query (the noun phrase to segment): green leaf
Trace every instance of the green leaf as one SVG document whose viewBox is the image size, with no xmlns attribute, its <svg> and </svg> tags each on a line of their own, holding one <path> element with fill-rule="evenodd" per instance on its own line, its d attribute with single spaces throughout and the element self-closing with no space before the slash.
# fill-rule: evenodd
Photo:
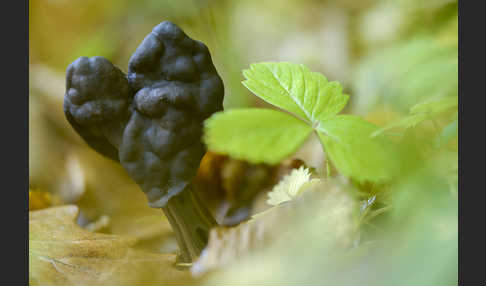
<svg viewBox="0 0 486 286">
<path fill-rule="evenodd" d="M 438 97 L 429 99 L 417 104 L 410 109 L 410 113 L 413 114 L 422 113 L 426 113 L 432 116 L 436 116 L 453 108 L 457 108 L 458 104 L 458 96 L 450 96 L 448 97 Z"/>
<path fill-rule="evenodd" d="M 381 135 L 382 133 L 391 129 L 403 127 L 401 128 L 412 128 L 416 126 L 428 118 L 426 114 L 420 113 L 418 114 L 413 114 L 403 118 L 395 122 L 393 122 L 377 130 L 370 135 L 374 137 Z"/>
<path fill-rule="evenodd" d="M 456 111 L 451 118 L 451 120 L 454 120 L 452 121 L 457 120 L 458 120 L 458 111 Z"/>
<path fill-rule="evenodd" d="M 399 127 L 406 128 L 412 128 L 416 126 L 422 122 L 427 119 L 433 118 L 442 114 L 450 111 L 457 108 L 458 104 L 458 96 L 449 96 L 447 97 L 437 97 L 425 100 L 411 107 L 410 111 L 410 115 L 399 120 L 391 123 L 381 128 L 373 133 L 372 136 L 377 136 L 388 130 Z"/>
<path fill-rule="evenodd" d="M 283 112 L 267 109 L 248 108 L 246 109 L 233 109 L 215 114 L 205 121 L 205 134 L 204 139 L 210 150 L 255 163 L 259 163 L 263 162 L 271 164 L 276 164 L 293 153 L 308 136 L 312 132 L 312 128 L 296 118 Z"/>
<path fill-rule="evenodd" d="M 373 138 L 370 136 L 377 128 L 376 126 L 363 120 L 359 117 L 350 115 L 341 115 L 322 121 L 317 128 L 319 137 L 325 148 L 326 153 L 339 171 L 344 175 L 353 177 L 359 181 L 381 181 L 390 178 L 394 173 L 397 166 L 395 162 L 391 144 L 383 137 Z"/>
<path fill-rule="evenodd" d="M 378 105 L 385 103 L 405 112 L 416 103 L 430 97 L 441 96 L 453 96 L 458 94 L 458 58 L 457 46 L 443 45 L 431 36 L 420 36 L 397 43 L 383 50 L 375 52 L 356 65 L 352 82 L 354 94 L 353 107 L 361 113 L 366 113 Z"/>
<path fill-rule="evenodd" d="M 443 146 L 449 142 L 452 139 L 458 136 L 458 121 L 457 119 L 452 122 L 443 128 L 442 132 L 441 133 L 437 138 L 437 142 L 439 147 Z"/>
<path fill-rule="evenodd" d="M 319 73 L 313 72 L 303 65 L 284 62 L 263 62 L 259 63 L 251 64 L 249 70 L 244 70 L 243 75 L 247 78 L 242 83 L 251 91 L 256 95 L 269 103 L 292 113 L 310 122 L 314 125 L 319 121 L 334 116 L 344 108 L 347 103 L 349 96 L 342 93 L 342 86 L 337 82 L 328 82 L 325 76 Z"/>
</svg>

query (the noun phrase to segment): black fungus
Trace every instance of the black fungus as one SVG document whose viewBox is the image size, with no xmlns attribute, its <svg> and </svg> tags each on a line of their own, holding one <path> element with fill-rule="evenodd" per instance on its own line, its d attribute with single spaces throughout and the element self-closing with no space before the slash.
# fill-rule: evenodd
<svg viewBox="0 0 486 286">
<path fill-rule="evenodd" d="M 213 64 L 207 47 L 202 43 L 188 37 L 181 29 L 171 22 L 165 21 L 158 25 L 146 37 L 130 58 L 127 76 L 104 57 L 80 58 L 68 66 L 66 79 L 67 83 L 64 101 L 64 109 L 67 119 L 73 127 L 90 146 L 103 155 L 120 162 L 134 180 L 140 185 L 147 196 L 150 206 L 159 208 L 165 206 L 170 198 L 178 194 L 186 188 L 195 176 L 201 160 L 206 150 L 201 140 L 204 120 L 213 113 L 223 109 L 222 105 L 224 93 L 223 83 Z"/>
</svg>

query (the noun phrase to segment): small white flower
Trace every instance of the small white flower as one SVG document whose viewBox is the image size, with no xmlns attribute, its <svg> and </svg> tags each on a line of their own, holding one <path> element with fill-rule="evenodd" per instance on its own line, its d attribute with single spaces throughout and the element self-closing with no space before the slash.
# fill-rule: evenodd
<svg viewBox="0 0 486 286">
<path fill-rule="evenodd" d="M 269 199 L 267 201 L 268 204 L 274 206 L 278 205 L 284 202 L 289 201 L 300 194 L 311 183 L 318 182 L 318 179 L 314 179 L 310 180 L 310 174 L 309 169 L 305 168 L 302 166 L 298 169 L 294 169 L 290 174 L 285 176 L 268 194 Z"/>
</svg>

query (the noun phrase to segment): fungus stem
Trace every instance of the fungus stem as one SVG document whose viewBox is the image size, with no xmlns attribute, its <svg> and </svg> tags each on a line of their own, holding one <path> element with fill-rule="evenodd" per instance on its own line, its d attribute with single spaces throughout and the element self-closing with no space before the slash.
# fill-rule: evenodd
<svg viewBox="0 0 486 286">
<path fill-rule="evenodd" d="M 217 223 L 207 208 L 194 191 L 192 184 L 176 196 L 171 198 L 162 209 L 167 217 L 175 233 L 176 239 L 180 248 L 181 254 L 181 262 L 190 262 L 196 259 L 207 244 L 208 241 L 209 231 L 212 227 L 217 226 Z"/>
</svg>

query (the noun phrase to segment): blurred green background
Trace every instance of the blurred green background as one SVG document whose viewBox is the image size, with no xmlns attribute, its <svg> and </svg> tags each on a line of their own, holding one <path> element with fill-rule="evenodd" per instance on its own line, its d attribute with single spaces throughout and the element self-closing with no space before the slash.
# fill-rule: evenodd
<svg viewBox="0 0 486 286">
<path fill-rule="evenodd" d="M 241 70 L 253 62 L 264 61 L 291 61 L 307 65 L 313 70 L 324 73 L 330 80 L 338 80 L 347 86 L 350 91 L 357 64 L 373 53 L 379 53 L 389 46 L 415 36 L 431 36 L 433 42 L 425 43 L 432 52 L 440 48 L 433 45 L 457 42 L 457 2 L 445 0 L 421 1 L 383 1 L 363 0 L 359 1 L 345 0 L 336 1 L 286 0 L 241 1 L 210 0 L 134 1 L 114 0 L 101 1 L 35 0 L 29 2 L 30 65 L 42 65 L 63 74 L 68 64 L 80 56 L 104 56 L 126 71 L 128 59 L 140 42 L 153 27 L 165 19 L 178 24 L 191 36 L 206 43 L 210 50 L 215 64 L 225 83 L 226 88 L 225 107 L 229 108 L 253 104 L 252 99 L 240 83 L 242 79 Z M 357 101 L 369 101 L 370 94 L 358 94 L 352 93 Z M 411 57 L 405 51 L 403 60 Z"/>
<path fill-rule="evenodd" d="M 429 98 L 458 95 L 457 69 L 458 27 L 457 0 L 326 0 L 141 0 L 30 0 L 29 5 L 29 115 L 29 176 L 31 189 L 47 192 L 63 204 L 74 203 L 81 207 L 80 225 L 88 225 L 108 216 L 110 222 L 96 229 L 108 233 L 133 235 L 140 239 L 139 246 L 154 251 L 171 252 L 176 247 L 170 228 L 160 211 L 148 208 L 144 195 L 119 166 L 95 153 L 77 136 L 65 119 L 62 110 L 62 101 L 65 90 L 64 74 L 68 64 L 81 56 L 104 56 L 126 72 L 129 57 L 152 28 L 164 20 L 174 21 L 191 37 L 205 43 L 210 51 L 215 65 L 225 84 L 225 109 L 249 106 L 268 106 L 250 93 L 241 83 L 243 79 L 241 71 L 256 61 L 288 61 L 305 64 L 309 68 L 343 84 L 345 93 L 350 94 L 350 103 L 344 112 L 358 114 L 382 127 L 407 115 L 412 106 Z M 447 249 L 445 254 L 436 247 L 427 251 L 410 241 L 418 240 L 427 246 L 434 246 L 436 237 L 418 235 L 439 222 L 452 229 L 457 228 L 457 200 L 440 205 L 429 191 L 442 188 L 435 183 L 437 174 L 453 171 L 447 175 L 455 190 L 444 193 L 457 195 L 457 139 L 433 161 L 432 175 L 414 176 L 396 185 L 398 190 L 409 189 L 401 199 L 395 223 L 410 224 L 421 221 L 410 228 L 409 239 L 390 259 L 401 263 L 405 271 L 394 276 L 396 269 L 382 269 L 386 274 L 381 282 L 371 280 L 365 285 L 454 285 L 457 272 L 444 273 L 444 269 L 457 270 L 457 232 L 438 245 Z M 426 252 L 434 275 L 418 277 L 402 284 L 388 283 L 390 278 L 416 274 L 419 269 L 413 266 L 415 259 Z M 323 167 L 322 152 L 318 142 L 310 141 L 295 156 L 318 169 Z M 425 136 L 437 128 L 442 130 L 451 120 L 438 118 L 436 122 L 424 123 L 420 132 Z M 386 253 L 380 252 L 361 263 L 376 270 L 386 266 L 380 260 Z M 314 260 L 301 264 L 298 269 L 308 269 L 312 275 L 319 275 Z M 430 206 L 428 219 L 419 219 L 411 214 Z M 270 267 L 276 271 L 287 271 L 294 266 L 283 263 Z M 408 251 L 416 256 L 409 261 L 402 257 Z M 277 284 L 292 285 L 283 275 Z M 354 270 L 359 277 L 367 268 L 362 266 Z M 292 259 L 294 253 L 285 253 L 279 259 Z M 214 282 L 220 284 L 227 279 L 223 275 Z M 261 282 L 268 278 L 257 275 L 255 279 Z M 277 256 L 268 255 L 265 264 Z M 393 227 L 394 235 L 401 232 Z M 340 282 L 347 284 L 343 277 Z"/>
</svg>

